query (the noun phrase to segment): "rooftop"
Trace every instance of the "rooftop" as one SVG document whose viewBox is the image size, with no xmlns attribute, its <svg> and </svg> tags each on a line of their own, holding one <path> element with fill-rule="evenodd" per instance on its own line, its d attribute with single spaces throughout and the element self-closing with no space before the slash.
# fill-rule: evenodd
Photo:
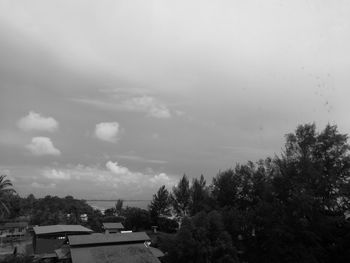
<svg viewBox="0 0 350 263">
<path fill-rule="evenodd" d="M 109 262 L 120 263 L 161 263 L 152 253 L 150 249 L 143 244 L 124 244 L 122 245 L 93 246 L 91 247 L 77 247 L 71 248 L 71 257 L 73 263 L 105 263 Z"/>
<path fill-rule="evenodd" d="M 108 244 L 112 244 L 135 243 L 142 243 L 150 240 L 150 237 L 144 232 L 133 232 L 131 233 L 120 233 L 111 235 L 99 234 L 101 233 L 96 233 L 89 235 L 82 236 L 80 235 L 71 235 L 68 237 L 70 245 L 71 246 L 96 246 Z"/>
<path fill-rule="evenodd" d="M 8 222 L 4 224 L 0 227 L 5 228 L 19 228 L 28 227 L 28 222 Z"/>
<path fill-rule="evenodd" d="M 37 226 L 33 228 L 34 231 L 36 235 L 54 234 L 57 233 L 69 233 L 67 232 L 74 233 L 92 233 L 93 231 L 87 228 L 80 225 L 51 225 L 47 226 Z"/>
<path fill-rule="evenodd" d="M 104 230 L 105 229 L 124 229 L 124 228 L 123 224 L 118 222 L 119 223 L 111 222 L 105 222 L 107 223 L 103 223 Z"/>
</svg>

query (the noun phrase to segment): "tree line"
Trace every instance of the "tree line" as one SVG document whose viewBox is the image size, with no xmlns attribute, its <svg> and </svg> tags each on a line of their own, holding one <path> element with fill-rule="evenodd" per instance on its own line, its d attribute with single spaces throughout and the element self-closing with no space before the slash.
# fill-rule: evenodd
<svg viewBox="0 0 350 263">
<path fill-rule="evenodd" d="M 261 263 L 288 262 L 350 262 L 350 169 L 349 143 L 347 135 L 339 133 L 336 126 L 328 125 L 321 132 L 317 132 L 314 124 L 299 125 L 294 133 L 287 134 L 284 151 L 278 156 L 244 164 L 237 164 L 234 168 L 219 172 L 208 186 L 203 176 L 193 179 L 191 184 L 185 174 L 170 192 L 163 185 L 156 193 L 150 206 L 150 213 L 154 222 L 173 213 L 181 224 L 179 231 L 173 235 L 161 235 L 156 243 L 167 253 L 164 262 L 257 262 Z"/>
</svg>

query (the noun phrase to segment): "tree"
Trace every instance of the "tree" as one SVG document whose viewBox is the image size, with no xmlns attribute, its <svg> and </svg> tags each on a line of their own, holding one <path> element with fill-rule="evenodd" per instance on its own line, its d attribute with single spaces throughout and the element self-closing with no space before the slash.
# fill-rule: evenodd
<svg viewBox="0 0 350 263">
<path fill-rule="evenodd" d="M 122 199 L 118 199 L 116 204 L 115 205 L 115 210 L 117 215 L 120 215 L 122 211 L 123 205 L 123 201 Z"/>
<path fill-rule="evenodd" d="M 176 213 L 179 218 L 182 218 L 188 214 L 190 202 L 190 195 L 189 180 L 188 180 L 186 175 L 184 174 L 177 185 L 177 186 L 173 187 L 173 192 L 171 196 L 173 207 Z"/>
<path fill-rule="evenodd" d="M 173 190 L 172 198 L 174 209 L 179 217 L 183 218 L 181 227 L 175 235 L 163 235 L 158 244 L 167 253 L 163 262 L 248 262 L 252 263 L 307 262 L 319 263 L 350 262 L 350 221 L 348 217 L 350 209 L 350 148 L 347 135 L 339 133 L 335 125 L 327 125 L 322 131 L 317 131 L 315 124 L 299 125 L 294 132 L 286 135 L 285 148 L 281 155 L 254 163 L 238 164 L 234 168 L 218 173 L 209 187 L 209 198 L 203 198 L 206 194 L 205 178 L 195 179 L 190 189 L 185 175 Z M 214 200 L 215 209 L 206 209 L 211 206 Z M 189 210 L 191 217 L 187 217 Z"/>
<path fill-rule="evenodd" d="M 166 216 L 170 215 L 170 204 L 169 193 L 167 189 L 165 188 L 165 184 L 158 189 L 157 194 L 153 194 L 153 199 L 149 207 L 150 214 L 152 218 L 152 220 L 156 223 L 158 218 L 161 216 Z"/>
<path fill-rule="evenodd" d="M 151 224 L 150 215 L 148 211 L 147 210 L 135 207 L 126 207 L 123 211 L 122 216 L 126 217 L 125 218 L 124 225 L 126 229 L 129 229 L 134 231 L 138 231 L 142 230 L 149 229 L 151 228 Z"/>
<path fill-rule="evenodd" d="M 275 159 L 275 174 L 272 179 L 273 189 L 272 193 L 275 198 L 272 208 L 272 212 L 279 221 L 265 226 L 261 238 L 262 246 L 270 249 L 264 251 L 257 249 L 258 253 L 262 254 L 266 262 L 280 262 L 282 257 L 286 262 L 331 262 L 335 255 L 332 251 L 341 246 L 347 238 L 343 233 L 347 232 L 344 212 L 350 209 L 349 204 L 350 192 L 345 190 L 349 187 L 350 167 L 349 146 L 347 142 L 347 135 L 338 133 L 336 126 L 327 125 L 323 131 L 317 133 L 315 124 L 305 124 L 297 127 L 296 132 L 286 135 L 286 147 L 282 156 Z"/>
<path fill-rule="evenodd" d="M 104 215 L 108 217 L 112 217 L 115 216 L 116 212 L 116 208 L 114 207 L 109 208 L 105 209 L 104 214 Z"/>
<path fill-rule="evenodd" d="M 212 193 L 217 202 L 217 204 L 221 207 L 228 206 L 232 206 L 236 203 L 237 199 L 237 195 L 239 187 L 239 182 L 237 178 L 233 169 L 230 169 L 223 172 L 219 172 L 217 176 L 213 178 L 212 189 Z"/>
<path fill-rule="evenodd" d="M 299 125 L 295 133 L 288 134 L 285 153 L 275 161 L 280 171 L 280 176 L 276 177 L 275 184 L 285 184 L 284 188 L 288 187 L 290 191 L 285 191 L 285 193 L 278 192 L 279 196 L 286 198 L 296 196 L 300 196 L 309 197 L 309 201 L 320 211 L 324 213 L 339 213 L 344 214 L 344 212 L 350 210 L 350 193 L 348 189 L 350 181 L 350 157 L 349 153 L 350 147 L 347 143 L 347 135 L 338 133 L 336 126 L 327 125 L 323 132 L 317 133 L 315 124 Z"/>
<path fill-rule="evenodd" d="M 206 182 L 203 175 L 201 175 L 199 181 L 196 177 L 192 182 L 192 185 L 190 189 L 190 201 L 191 199 L 190 206 L 190 211 L 191 215 L 194 215 L 199 212 L 208 208 L 208 201 L 209 195 L 208 190 L 206 186 Z"/>
<path fill-rule="evenodd" d="M 6 175 L 1 175 L 0 178 L 0 208 L 1 216 L 3 216 L 10 213 L 10 211 L 6 203 L 7 203 L 8 198 L 11 194 L 15 193 L 15 190 L 11 187 L 13 187 L 12 182 L 8 179 L 6 179 Z"/>
<path fill-rule="evenodd" d="M 233 247 L 230 235 L 225 231 L 220 212 L 212 211 L 208 214 L 202 211 L 191 218 L 186 217 L 184 218 L 180 229 L 176 235 L 174 245 L 167 248 L 168 255 L 166 258 L 167 262 L 201 263 L 204 262 L 238 262 L 236 249 Z"/>
</svg>

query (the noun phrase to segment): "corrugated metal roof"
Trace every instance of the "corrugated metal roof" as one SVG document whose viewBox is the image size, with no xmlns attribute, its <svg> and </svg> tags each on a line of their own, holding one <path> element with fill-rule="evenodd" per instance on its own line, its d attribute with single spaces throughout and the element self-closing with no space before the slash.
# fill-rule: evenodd
<svg viewBox="0 0 350 263">
<path fill-rule="evenodd" d="M 84 246 L 106 244 L 130 243 L 142 243 L 150 240 L 149 236 L 144 232 L 134 232 L 130 233 L 119 233 L 111 235 L 109 235 L 97 233 L 94 234 L 81 236 L 82 235 L 72 235 L 68 236 L 70 246 Z"/>
<path fill-rule="evenodd" d="M 86 233 L 90 233 L 94 231 L 80 225 L 50 225 L 48 226 L 37 226 L 33 228 L 34 231 L 36 235 L 52 234 L 56 233 L 75 232 Z"/>
<path fill-rule="evenodd" d="M 122 223 L 108 222 L 104 223 L 103 224 L 104 229 L 124 229 L 124 227 Z"/>
<path fill-rule="evenodd" d="M 118 263 L 161 263 L 151 252 L 144 244 L 125 244 L 123 245 L 94 246 L 92 247 L 79 247 L 71 248 L 71 257 L 73 263 L 105 263 L 109 262 Z"/>
</svg>

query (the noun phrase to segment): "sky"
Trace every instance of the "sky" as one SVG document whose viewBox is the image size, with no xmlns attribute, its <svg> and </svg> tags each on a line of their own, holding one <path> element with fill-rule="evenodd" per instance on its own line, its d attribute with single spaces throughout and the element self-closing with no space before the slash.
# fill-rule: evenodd
<svg viewBox="0 0 350 263">
<path fill-rule="evenodd" d="M 282 151 L 286 134 L 294 131 L 297 125 L 314 122 L 320 130 L 328 123 L 337 125 L 341 133 L 350 133 L 349 73 L 350 63 L 350 1 L 294 0 L 237 1 L 229 0 L 174 1 L 110 0 L 41 1 L 0 0 L 0 172 L 10 178 L 21 197 L 32 193 L 39 197 L 47 195 L 72 196 L 88 199 L 150 199 L 162 184 L 171 189 L 185 172 L 190 180 L 203 174 L 209 184 L 218 172 L 250 160 L 254 161 L 278 154 Z"/>
</svg>

